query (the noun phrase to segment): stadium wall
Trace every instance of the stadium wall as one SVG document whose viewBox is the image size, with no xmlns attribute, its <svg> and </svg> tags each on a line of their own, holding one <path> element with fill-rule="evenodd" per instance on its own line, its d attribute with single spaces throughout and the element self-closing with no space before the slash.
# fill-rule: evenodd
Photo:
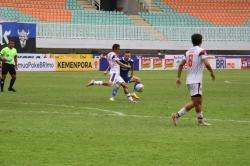
<svg viewBox="0 0 250 166">
<path fill-rule="evenodd" d="M 111 47 L 114 43 L 118 43 L 120 44 L 122 49 L 126 49 L 149 50 L 186 50 L 192 46 L 190 42 L 191 41 L 164 41 L 130 40 L 105 40 L 83 39 L 59 39 L 53 38 L 55 39 L 37 37 L 37 48 L 45 48 L 66 49 L 64 48 L 73 49 L 71 48 L 80 49 L 110 49 Z M 208 50 L 236 50 L 249 51 L 250 49 L 250 42 L 238 41 L 205 41 L 202 46 Z"/>
</svg>

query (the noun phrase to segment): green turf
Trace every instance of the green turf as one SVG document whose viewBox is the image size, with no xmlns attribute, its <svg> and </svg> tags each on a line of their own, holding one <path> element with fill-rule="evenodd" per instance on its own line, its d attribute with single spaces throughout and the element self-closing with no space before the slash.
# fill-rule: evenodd
<svg viewBox="0 0 250 166">
<path fill-rule="evenodd" d="M 212 125 L 208 127 L 198 127 L 196 124 L 194 111 L 187 114 L 179 122 L 177 128 L 172 125 L 170 117 L 171 113 L 181 108 L 189 99 L 187 90 L 184 83 L 178 90 L 175 85 L 176 72 L 169 71 L 161 72 L 137 72 L 136 74 L 141 77 L 146 90 L 140 94 L 141 98 L 140 102 L 136 104 L 129 103 L 120 90 L 115 102 L 108 101 L 112 88 L 102 87 L 84 87 L 88 79 L 108 79 L 100 72 L 72 73 L 18 73 L 18 79 L 16 85 L 17 93 L 5 92 L 0 94 L 0 166 L 38 166 L 42 165 L 59 166 L 65 165 L 72 166 L 84 165 L 101 166 L 105 165 L 110 166 L 140 166 L 164 165 L 179 166 L 183 165 L 194 166 L 224 166 L 250 166 L 250 108 L 249 104 L 250 92 L 250 71 L 234 71 L 216 71 L 217 80 L 213 83 L 206 72 L 203 87 L 205 116 Z M 229 85 L 223 81 L 231 81 Z M 123 113 L 121 117 L 117 112 Z"/>
</svg>

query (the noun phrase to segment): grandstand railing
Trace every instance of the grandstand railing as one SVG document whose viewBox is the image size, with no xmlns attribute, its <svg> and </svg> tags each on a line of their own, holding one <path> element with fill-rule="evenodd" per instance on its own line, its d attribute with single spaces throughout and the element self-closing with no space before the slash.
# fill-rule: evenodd
<svg viewBox="0 0 250 166">
<path fill-rule="evenodd" d="M 152 40 L 181 41 L 190 41 L 190 36 L 194 33 L 199 33 L 203 35 L 205 41 L 250 41 L 250 27 L 174 27 L 170 26 L 164 27 L 154 27 L 153 31 L 151 26 L 141 26 L 119 25 L 93 25 L 62 23 L 64 24 L 54 23 L 38 23 L 37 26 L 37 36 L 41 38 L 49 38 L 72 39 L 87 39 L 110 40 Z"/>
</svg>

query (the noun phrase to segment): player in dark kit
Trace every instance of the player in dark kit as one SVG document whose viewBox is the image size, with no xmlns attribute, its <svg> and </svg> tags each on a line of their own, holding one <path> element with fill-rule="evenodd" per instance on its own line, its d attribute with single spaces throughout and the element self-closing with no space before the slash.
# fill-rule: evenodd
<svg viewBox="0 0 250 166">
<path fill-rule="evenodd" d="M 16 79 L 17 60 L 17 52 L 15 48 L 14 49 L 15 44 L 14 41 L 9 41 L 8 46 L 2 49 L 0 53 L 1 54 L 1 58 L 0 59 L 2 62 L 2 70 L 1 87 L 1 92 L 3 92 L 5 79 L 7 74 L 10 73 L 12 80 L 11 78 L 10 84 L 8 90 L 13 92 L 17 92 L 16 91 L 13 87 L 14 84 Z"/>
<path fill-rule="evenodd" d="M 126 83 L 128 83 L 135 82 L 134 86 L 133 93 L 131 93 L 131 96 L 137 99 L 139 99 L 139 98 L 136 93 L 136 85 L 140 83 L 140 78 L 135 76 L 133 76 L 134 72 L 133 67 L 133 63 L 134 63 L 132 59 L 131 60 L 131 55 L 129 51 L 126 51 L 123 58 L 119 61 L 124 64 L 132 66 L 131 67 L 131 74 L 129 75 L 130 68 L 123 67 L 122 65 L 120 68 L 120 75 Z M 115 86 L 112 92 L 112 97 L 109 99 L 112 101 L 114 101 L 114 97 L 115 97 L 118 91 L 120 86 L 119 85 L 115 85 Z"/>
</svg>

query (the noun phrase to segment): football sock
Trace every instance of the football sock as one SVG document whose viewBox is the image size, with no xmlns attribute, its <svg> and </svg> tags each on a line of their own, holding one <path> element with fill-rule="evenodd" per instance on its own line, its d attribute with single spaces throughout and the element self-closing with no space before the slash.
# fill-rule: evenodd
<svg viewBox="0 0 250 166">
<path fill-rule="evenodd" d="M 16 79 L 12 79 L 11 78 L 10 83 L 9 89 L 12 89 Z"/>
<path fill-rule="evenodd" d="M 130 94 L 129 92 L 128 94 L 126 94 L 129 100 L 132 101 L 133 101 L 133 99 Z"/>
<path fill-rule="evenodd" d="M 203 112 L 198 112 L 197 114 L 197 118 L 198 122 L 203 122 L 203 117 L 204 119 Z"/>
<path fill-rule="evenodd" d="M 3 92 L 4 84 L 4 80 L 2 78 L 1 83 L 1 92 Z"/>
<path fill-rule="evenodd" d="M 103 81 L 94 81 L 94 85 L 102 85 L 103 83 Z"/>
<path fill-rule="evenodd" d="M 184 115 L 187 111 L 185 107 L 181 108 L 176 114 L 177 114 L 177 118 L 179 118 Z"/>
<path fill-rule="evenodd" d="M 135 82 L 133 90 L 134 94 L 136 91 L 136 85 L 140 84 L 140 82 Z"/>
<path fill-rule="evenodd" d="M 113 89 L 112 93 L 112 97 L 115 97 L 119 89 L 119 86 L 115 85 L 115 87 Z"/>
</svg>

